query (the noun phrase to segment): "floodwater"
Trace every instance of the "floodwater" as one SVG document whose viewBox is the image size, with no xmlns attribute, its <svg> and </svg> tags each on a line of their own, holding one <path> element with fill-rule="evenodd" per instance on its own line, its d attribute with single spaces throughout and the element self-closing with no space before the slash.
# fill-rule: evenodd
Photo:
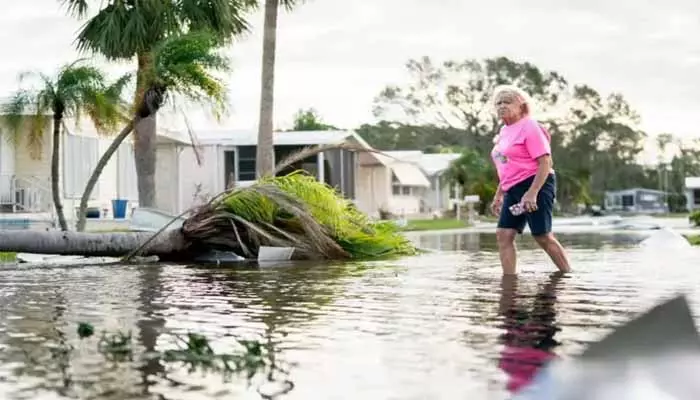
<svg viewBox="0 0 700 400">
<path fill-rule="evenodd" d="M 514 281 L 501 279 L 493 234 L 476 233 L 460 235 L 427 235 L 414 238 L 421 247 L 445 251 L 391 262 L 320 266 L 304 265 L 233 269 L 180 266 L 104 266 L 33 268 L 8 265 L 0 268 L 0 399 L 264 399 L 503 399 L 534 371 L 516 367 L 504 354 L 504 348 L 535 346 L 541 357 L 573 355 L 631 317 L 680 291 L 689 294 L 696 318 L 700 317 L 700 269 L 696 268 L 699 250 L 677 251 L 633 247 L 642 237 L 628 234 L 606 235 L 593 234 L 559 235 L 568 249 L 576 273 L 562 278 L 550 275 L 554 267 L 527 236 L 519 242 L 521 275 Z M 176 349 L 172 334 L 193 332 L 206 336 L 217 353 L 234 352 L 235 337 L 263 340 L 266 362 L 285 370 L 258 374 L 249 382 L 243 377 L 229 377 L 147 357 L 146 351 Z M 101 331 L 132 333 L 131 357 L 120 357 L 97 349 Z M 81 321 L 94 325 L 97 334 L 81 340 L 75 330 Z"/>
</svg>

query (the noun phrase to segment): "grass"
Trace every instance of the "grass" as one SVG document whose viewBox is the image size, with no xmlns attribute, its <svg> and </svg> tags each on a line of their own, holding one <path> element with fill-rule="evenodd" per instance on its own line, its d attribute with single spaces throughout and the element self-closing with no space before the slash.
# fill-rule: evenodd
<svg viewBox="0 0 700 400">
<path fill-rule="evenodd" d="M 442 219 L 424 219 L 408 220 L 407 225 L 401 229 L 404 231 L 419 231 L 440 230 L 457 229 L 466 228 L 470 226 L 466 221 L 454 219 L 440 218 Z"/>
<path fill-rule="evenodd" d="M 691 213 L 685 212 L 680 212 L 676 213 L 671 213 L 655 214 L 651 215 L 654 217 L 661 218 L 688 218 L 690 214 Z"/>
<path fill-rule="evenodd" d="M 16 261 L 16 253 L 12 252 L 0 252 L 0 262 L 12 262 Z"/>
<path fill-rule="evenodd" d="M 692 235 L 684 235 L 691 245 L 696 246 L 700 246 L 700 234 L 696 234 Z"/>
</svg>

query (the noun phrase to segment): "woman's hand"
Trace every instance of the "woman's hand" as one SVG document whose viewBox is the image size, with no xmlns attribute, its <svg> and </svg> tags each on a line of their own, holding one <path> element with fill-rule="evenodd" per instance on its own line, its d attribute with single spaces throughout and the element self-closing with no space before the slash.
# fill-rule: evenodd
<svg viewBox="0 0 700 400">
<path fill-rule="evenodd" d="M 533 212 L 537 210 L 537 197 L 538 193 L 534 191 L 529 190 L 522 196 L 521 203 L 524 209 L 528 212 Z"/>
<path fill-rule="evenodd" d="M 501 210 L 503 203 L 503 197 L 501 196 L 495 196 L 490 205 L 490 209 L 493 215 L 496 216 L 500 215 Z"/>
</svg>

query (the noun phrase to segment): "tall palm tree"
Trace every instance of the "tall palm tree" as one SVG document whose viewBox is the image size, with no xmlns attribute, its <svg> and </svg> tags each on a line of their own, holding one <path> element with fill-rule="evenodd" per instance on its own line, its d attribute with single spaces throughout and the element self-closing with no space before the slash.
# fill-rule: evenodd
<svg viewBox="0 0 700 400">
<path fill-rule="evenodd" d="M 265 2 L 261 83 L 261 92 L 259 114 L 258 139 L 256 150 L 256 174 L 258 178 L 272 174 L 275 168 L 273 131 L 274 117 L 274 83 L 276 56 L 277 23 L 279 6 L 281 5 L 290 10 L 299 0 L 266 0 Z"/>
<path fill-rule="evenodd" d="M 155 44 L 172 35 L 203 29 L 211 31 L 220 44 L 226 44 L 235 36 L 247 31 L 249 27 L 243 16 L 257 6 L 258 0 L 106 0 L 95 1 L 87 0 L 60 0 L 67 6 L 68 12 L 80 18 L 93 14 L 88 6 L 93 5 L 100 7 L 95 15 L 86 22 L 77 36 L 77 46 L 79 50 L 102 54 L 110 60 L 137 60 L 135 99 L 134 108 L 138 108 L 138 99 L 142 99 L 145 92 L 154 85 L 153 71 Z M 152 113 L 148 118 L 142 118 L 135 127 L 135 159 L 137 174 L 139 205 L 143 207 L 155 207 L 156 131 L 156 114 Z"/>
<path fill-rule="evenodd" d="M 92 120 L 99 133 L 106 134 L 112 131 L 120 120 L 120 98 L 123 87 L 129 82 L 125 77 L 120 79 L 110 86 L 105 85 L 106 80 L 102 71 L 92 66 L 84 65 L 82 59 L 61 67 L 54 78 L 38 72 L 25 72 L 20 75 L 20 83 L 24 82 L 26 78 L 32 76 L 38 78 L 38 86 L 19 89 L 3 107 L 6 123 L 15 137 L 24 131 L 23 128 L 28 126 L 28 142 L 35 148 L 42 144 L 46 119 L 50 116 L 52 121 L 51 191 L 55 210 L 61 230 L 66 231 L 68 227 L 64 213 L 59 186 L 59 176 L 61 129 L 65 117 L 74 117 L 78 122 L 85 113 Z"/>
<path fill-rule="evenodd" d="M 129 121 L 100 159 L 87 183 L 79 205 L 77 231 L 83 231 L 86 223 L 87 202 L 105 166 L 127 136 L 144 120 L 155 116 L 169 97 L 178 94 L 194 101 L 208 103 L 217 119 L 226 110 L 227 90 L 223 81 L 213 73 L 229 71 L 229 62 L 227 58 L 217 53 L 218 39 L 208 31 L 201 31 L 167 37 L 154 45 L 151 53 L 151 61 L 146 65 L 147 69 L 140 69 L 136 74 L 148 75 L 148 85 L 142 89 L 140 97 L 135 99 L 133 113 Z"/>
</svg>

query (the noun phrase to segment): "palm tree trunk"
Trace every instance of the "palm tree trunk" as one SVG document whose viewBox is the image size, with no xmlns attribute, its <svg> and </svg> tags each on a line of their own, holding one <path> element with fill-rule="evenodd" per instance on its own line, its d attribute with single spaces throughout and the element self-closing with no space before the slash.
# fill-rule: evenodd
<svg viewBox="0 0 700 400">
<path fill-rule="evenodd" d="M 274 147 L 273 132 L 274 110 L 274 84 L 277 20 L 279 4 L 279 0 L 266 0 L 265 7 L 262 64 L 260 109 L 259 114 L 259 125 L 258 140 L 256 152 L 256 174 L 258 178 L 267 175 L 271 175 L 274 169 Z"/>
<path fill-rule="evenodd" d="M 113 155 L 118 149 L 121 144 L 132 131 L 134 127 L 140 120 L 138 117 L 134 117 L 115 138 L 109 147 L 102 156 L 98 162 L 92 174 L 87 182 L 80 202 L 78 214 L 78 221 L 76 225 L 76 230 L 80 232 L 84 231 L 86 223 L 86 217 L 89 198 L 103 170 Z"/>
<path fill-rule="evenodd" d="M 150 116 L 141 120 L 135 127 L 135 131 L 134 152 L 137 177 L 138 201 L 140 207 L 156 207 L 156 186 L 155 182 L 156 162 L 156 113 Z"/>
<path fill-rule="evenodd" d="M 126 232 L 92 233 L 49 231 L 0 231 L 0 251 L 7 252 L 22 252 L 40 254 L 70 255 L 104 257 L 117 257 L 124 256 L 135 250 L 155 234 L 151 232 Z M 140 254 L 144 256 L 158 256 L 162 258 L 171 258 L 187 249 L 188 244 L 180 230 L 171 230 L 161 234 L 150 242 Z"/>
<path fill-rule="evenodd" d="M 53 120 L 53 135 L 51 167 L 51 185 L 54 207 L 59 224 L 60 229 L 63 231 L 68 231 L 68 225 L 65 218 L 61 197 L 61 193 L 60 189 L 59 180 L 60 175 L 59 170 L 60 153 L 61 125 L 62 116 L 55 114 Z"/>
<path fill-rule="evenodd" d="M 134 152 L 137 177 L 138 199 L 140 207 L 156 207 L 156 188 L 155 181 L 157 152 L 156 151 L 156 113 L 155 111 L 148 117 L 142 119 L 139 123 L 135 125 L 135 133 Z M 139 102 L 143 101 L 144 95 L 152 80 L 145 72 L 149 70 L 150 65 L 153 61 L 151 52 L 137 54 L 138 63 L 136 95 L 135 99 Z M 136 109 L 140 108 L 140 103 L 135 104 Z"/>
</svg>

